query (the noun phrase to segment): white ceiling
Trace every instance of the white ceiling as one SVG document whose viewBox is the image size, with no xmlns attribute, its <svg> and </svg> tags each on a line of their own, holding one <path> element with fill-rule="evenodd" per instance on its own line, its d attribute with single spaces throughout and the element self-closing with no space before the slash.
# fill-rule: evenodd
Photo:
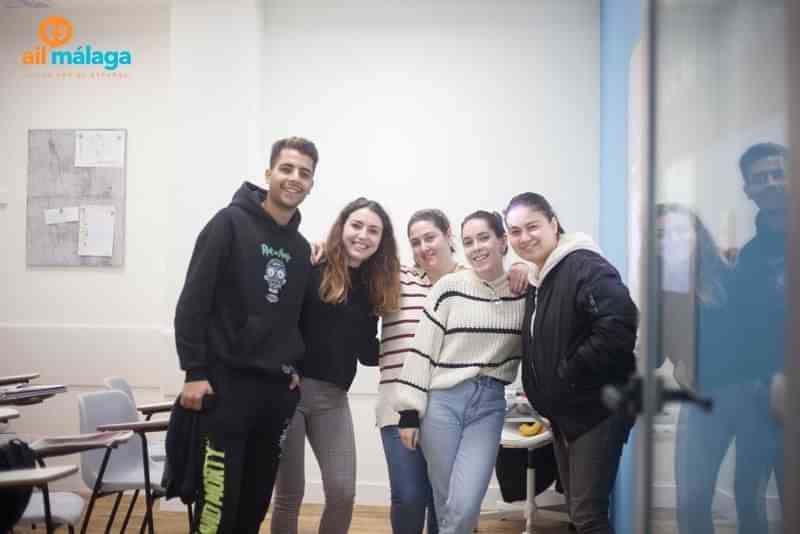
<svg viewBox="0 0 800 534">
<path fill-rule="evenodd" d="M 172 4 L 172 0 L 0 0 L 2 6 L 8 8 L 60 8 L 64 9 L 81 8 L 134 7 L 140 7 L 167 6 Z"/>
<path fill-rule="evenodd" d="M 50 2 L 43 0 L 3 0 L 3 7 L 12 8 L 23 8 L 50 7 Z"/>
</svg>

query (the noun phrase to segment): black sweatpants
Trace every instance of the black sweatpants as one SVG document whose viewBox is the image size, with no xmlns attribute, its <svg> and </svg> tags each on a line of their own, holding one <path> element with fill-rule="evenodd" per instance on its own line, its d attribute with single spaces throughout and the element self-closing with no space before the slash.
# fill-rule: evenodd
<svg viewBox="0 0 800 534">
<path fill-rule="evenodd" d="M 280 375 L 268 375 L 222 367 L 213 367 L 209 379 L 216 395 L 216 405 L 203 416 L 204 446 L 202 472 L 202 497 L 195 521 L 196 531 L 202 534 L 256 534 L 269 506 L 286 432 L 299 400 L 299 389 L 290 390 L 288 378 Z"/>
</svg>

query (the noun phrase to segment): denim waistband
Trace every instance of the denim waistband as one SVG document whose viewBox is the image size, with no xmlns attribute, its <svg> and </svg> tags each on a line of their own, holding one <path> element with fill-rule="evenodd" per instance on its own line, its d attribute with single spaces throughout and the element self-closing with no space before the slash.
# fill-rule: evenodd
<svg viewBox="0 0 800 534">
<path fill-rule="evenodd" d="M 507 383 L 497 378 L 487 375 L 480 374 L 471 379 L 479 384 L 496 385 L 504 388 L 507 384 Z"/>
</svg>

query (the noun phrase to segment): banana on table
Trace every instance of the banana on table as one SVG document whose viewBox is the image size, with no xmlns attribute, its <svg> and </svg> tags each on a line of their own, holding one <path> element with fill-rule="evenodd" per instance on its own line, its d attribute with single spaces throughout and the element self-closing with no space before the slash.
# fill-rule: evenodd
<svg viewBox="0 0 800 534">
<path fill-rule="evenodd" d="M 523 423 L 519 425 L 519 432 L 522 436 L 529 437 L 537 435 L 541 433 L 544 429 L 544 426 L 541 422 L 537 421 L 532 423 Z"/>
</svg>

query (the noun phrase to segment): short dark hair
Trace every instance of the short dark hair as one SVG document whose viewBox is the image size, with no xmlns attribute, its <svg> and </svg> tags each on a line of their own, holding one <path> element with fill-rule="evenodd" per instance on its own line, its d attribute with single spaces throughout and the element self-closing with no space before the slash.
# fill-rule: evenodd
<svg viewBox="0 0 800 534">
<path fill-rule="evenodd" d="M 497 212 L 490 212 L 483 210 L 477 210 L 464 218 L 461 224 L 461 229 L 462 235 L 465 224 L 471 220 L 479 219 L 485 221 L 494 234 L 499 238 L 502 238 L 506 236 L 506 232 L 503 223 L 502 216 Z M 503 252 L 504 256 L 508 250 L 507 244 Z"/>
<path fill-rule="evenodd" d="M 749 181 L 749 175 L 751 166 L 758 161 L 769 157 L 778 156 L 783 158 L 787 158 L 788 152 L 785 146 L 775 143 L 767 142 L 753 145 L 746 150 L 740 158 L 739 165 L 742 176 L 746 183 Z"/>
<path fill-rule="evenodd" d="M 504 212 L 507 225 L 507 215 L 510 210 L 518 206 L 525 206 L 534 211 L 540 211 L 550 222 L 555 217 L 558 221 L 558 235 L 563 235 L 565 231 L 560 219 L 556 214 L 551 205 L 545 197 L 540 194 L 531 192 L 527 192 L 516 195 L 512 198 Z"/>
<path fill-rule="evenodd" d="M 281 151 L 285 149 L 290 149 L 295 150 L 311 158 L 314 168 L 311 170 L 315 170 L 319 160 L 318 151 L 314 143 L 302 137 L 293 136 L 287 138 L 281 139 L 272 144 L 270 158 L 270 168 L 273 168 L 279 158 Z"/>
</svg>

